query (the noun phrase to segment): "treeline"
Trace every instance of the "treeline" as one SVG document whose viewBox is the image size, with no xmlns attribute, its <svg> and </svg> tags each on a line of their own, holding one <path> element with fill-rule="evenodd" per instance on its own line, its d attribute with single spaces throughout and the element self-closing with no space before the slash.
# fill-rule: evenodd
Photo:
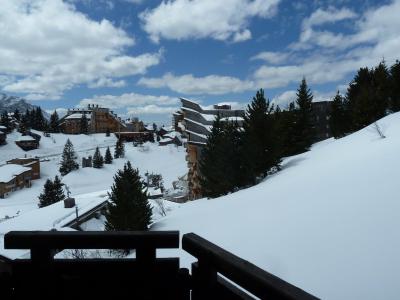
<svg viewBox="0 0 400 300">
<path fill-rule="evenodd" d="M 360 68 L 352 81 L 349 85 L 346 95 L 343 96 L 338 93 L 333 99 L 330 123 L 332 133 L 335 138 L 339 138 L 365 127 L 388 114 L 395 112 L 400 111 L 400 62 L 397 60 L 391 67 L 387 67 L 386 63 L 383 61 L 376 67 L 369 69 L 368 67 Z"/>
<path fill-rule="evenodd" d="M 246 110 L 242 127 L 238 121 L 234 122 L 222 121 L 221 117 L 217 116 L 207 142 L 202 152 L 200 163 L 200 182 L 202 187 L 203 195 L 207 197 L 216 197 L 227 194 L 241 188 L 255 184 L 270 173 L 279 170 L 281 161 L 283 157 L 304 152 L 309 149 L 315 138 L 315 131 L 314 118 L 312 110 L 312 103 L 313 95 L 308 87 L 305 79 L 303 79 L 297 91 L 296 101 L 290 104 L 288 110 L 282 111 L 278 106 L 276 107 L 267 100 L 262 89 L 258 91 Z"/>
</svg>

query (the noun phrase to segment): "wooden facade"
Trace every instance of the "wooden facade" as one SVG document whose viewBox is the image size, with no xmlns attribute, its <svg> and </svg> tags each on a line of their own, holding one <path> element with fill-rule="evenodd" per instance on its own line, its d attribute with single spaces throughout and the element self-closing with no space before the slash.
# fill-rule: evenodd
<svg viewBox="0 0 400 300">
<path fill-rule="evenodd" d="M 24 167 L 19 165 L 13 164 L 8 164 L 0 167 L 0 198 L 6 197 L 9 193 L 22 188 L 31 186 L 32 174 L 32 169 L 28 167 Z"/>
<path fill-rule="evenodd" d="M 7 161 L 7 164 L 15 164 L 31 168 L 31 179 L 33 180 L 40 179 L 40 162 L 39 158 L 17 158 L 15 159 L 14 159 Z"/>
<path fill-rule="evenodd" d="M 88 105 L 87 109 L 76 109 L 68 110 L 67 115 L 63 117 L 60 121 L 60 126 L 63 133 L 70 134 L 81 134 L 81 123 L 82 115 L 84 114 L 88 121 L 88 133 L 102 133 L 113 132 L 126 131 L 126 126 L 117 115 L 107 108 L 100 107 L 97 105 Z"/>
</svg>

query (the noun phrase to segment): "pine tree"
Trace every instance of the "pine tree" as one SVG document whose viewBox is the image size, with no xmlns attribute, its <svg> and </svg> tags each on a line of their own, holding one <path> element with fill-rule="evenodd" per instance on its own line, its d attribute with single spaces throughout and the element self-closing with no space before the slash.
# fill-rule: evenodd
<svg viewBox="0 0 400 300">
<path fill-rule="evenodd" d="M 85 113 L 83 113 L 81 118 L 80 121 L 80 133 L 83 134 L 88 134 L 89 130 L 88 124 L 88 120 Z"/>
<path fill-rule="evenodd" d="M 73 146 L 70 140 L 68 138 L 64 148 L 62 156 L 61 165 L 59 170 L 62 176 L 64 176 L 74 170 L 78 169 L 79 165 L 76 161 L 77 157 L 74 150 Z"/>
<path fill-rule="evenodd" d="M 151 207 L 148 201 L 148 197 L 147 192 L 144 191 L 144 184 L 141 179 L 137 169 L 133 169 L 129 161 L 124 166 L 123 170 L 119 170 L 114 177 L 114 183 L 109 194 L 109 197 L 111 201 L 106 214 L 106 221 L 105 226 L 107 231 L 116 231 L 127 230 L 131 231 L 140 230 L 147 230 L 151 221 L 152 211 Z"/>
<path fill-rule="evenodd" d="M 17 107 L 14 112 L 14 118 L 18 121 L 20 121 L 21 117 L 21 115 Z"/>
<path fill-rule="evenodd" d="M 261 88 L 256 94 L 251 103 L 247 108 L 243 125 L 244 131 L 243 135 L 244 139 L 244 151 L 243 156 L 245 157 L 247 169 L 250 171 L 250 175 L 249 182 L 255 183 L 257 177 L 261 176 L 264 177 L 268 171 L 275 167 L 278 167 L 280 162 L 280 157 L 278 156 L 277 141 L 275 133 L 276 125 L 275 120 L 272 114 L 274 108 L 264 96 L 264 92 Z"/>
<path fill-rule="evenodd" d="M 332 102 L 329 122 L 331 131 L 334 138 L 340 138 L 346 135 L 349 130 L 350 121 L 347 116 L 346 105 L 344 97 L 340 95 L 338 91 Z"/>
<path fill-rule="evenodd" d="M 289 156 L 295 153 L 296 149 L 294 148 L 296 137 L 296 132 L 295 128 L 296 124 L 296 111 L 294 102 L 291 102 L 289 105 L 287 110 L 279 111 L 274 114 L 277 122 L 275 134 L 276 138 L 277 136 L 278 157 L 282 157 Z"/>
<path fill-rule="evenodd" d="M 46 120 L 43 115 L 43 113 L 41 107 L 38 107 L 33 110 L 32 118 L 33 122 L 32 127 L 33 129 L 41 131 L 45 131 L 47 129 L 48 125 Z"/>
<path fill-rule="evenodd" d="M 123 158 L 125 154 L 124 145 L 121 139 L 118 139 L 116 143 L 114 154 L 114 158 Z"/>
<path fill-rule="evenodd" d="M 390 109 L 394 112 L 400 111 L 400 61 L 396 60 L 395 64 L 391 66 L 390 71 Z"/>
<path fill-rule="evenodd" d="M 93 168 L 102 168 L 104 163 L 104 161 L 103 156 L 102 156 L 98 147 L 97 146 L 93 157 Z"/>
<path fill-rule="evenodd" d="M 0 125 L 5 126 L 7 128 L 7 132 L 9 132 L 11 127 L 10 125 L 11 125 L 9 120 L 7 111 L 5 110 L 4 110 L 1 115 L 0 118 Z"/>
<path fill-rule="evenodd" d="M 108 146 L 105 154 L 105 164 L 111 164 L 113 159 L 111 153 L 110 149 Z"/>
<path fill-rule="evenodd" d="M 55 133 L 59 132 L 59 118 L 58 114 L 56 110 L 55 109 L 53 113 L 50 117 L 50 121 L 49 128 L 50 132 Z"/>
<path fill-rule="evenodd" d="M 315 128 L 313 120 L 313 116 L 312 105 L 313 96 L 310 90 L 307 85 L 305 77 L 303 79 L 298 89 L 296 94 L 297 98 L 296 100 L 297 108 L 295 112 L 294 137 L 293 135 L 293 154 L 301 153 L 309 150 L 315 138 Z"/>
<path fill-rule="evenodd" d="M 214 198 L 234 191 L 243 185 L 243 175 L 245 174 L 241 168 L 243 165 L 241 161 L 241 155 L 238 153 L 241 149 L 238 127 L 236 123 L 228 122 L 222 122 L 219 114 L 215 120 L 210 134 L 208 135 L 207 142 L 201 153 L 199 165 L 200 171 L 200 182 L 204 196 Z"/>
<path fill-rule="evenodd" d="M 47 179 L 44 185 L 44 189 L 43 191 L 39 196 L 39 204 L 38 204 L 40 208 L 53 204 L 59 201 L 65 200 L 65 196 L 63 190 L 63 185 L 60 180 L 58 176 L 56 176 L 53 183 L 53 180 Z"/>
<path fill-rule="evenodd" d="M 64 192 L 63 188 L 64 184 L 63 184 L 60 179 L 56 174 L 54 181 L 53 180 L 53 185 L 55 196 L 55 202 L 61 201 L 65 199 L 66 198 Z"/>
</svg>

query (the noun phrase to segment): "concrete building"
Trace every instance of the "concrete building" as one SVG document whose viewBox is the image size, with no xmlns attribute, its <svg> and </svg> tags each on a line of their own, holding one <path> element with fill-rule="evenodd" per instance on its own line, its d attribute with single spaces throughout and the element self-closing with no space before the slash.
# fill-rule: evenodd
<svg viewBox="0 0 400 300">
<path fill-rule="evenodd" d="M 188 165 L 188 175 L 189 199 L 196 199 L 202 196 L 200 184 L 199 161 L 201 157 L 201 151 L 207 141 L 207 137 L 211 130 L 213 122 L 218 114 L 220 115 L 222 121 L 236 121 L 241 126 L 243 122 L 244 110 L 238 110 L 232 109 L 230 105 L 225 103 L 214 105 L 212 109 L 205 109 L 195 102 L 184 98 L 181 98 L 182 107 L 181 108 L 182 117 L 180 122 L 184 137 L 188 140 L 185 144 L 187 153 L 186 158 Z"/>
</svg>

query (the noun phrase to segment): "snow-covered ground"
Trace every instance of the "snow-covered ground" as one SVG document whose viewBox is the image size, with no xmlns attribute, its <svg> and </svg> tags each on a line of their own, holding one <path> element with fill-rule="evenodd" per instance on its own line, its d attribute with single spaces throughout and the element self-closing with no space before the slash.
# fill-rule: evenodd
<svg viewBox="0 0 400 300">
<path fill-rule="evenodd" d="M 381 139 L 371 126 L 339 140 L 330 139 L 314 145 L 310 152 L 287 158 L 283 162 L 283 170 L 271 176 L 256 186 L 222 197 L 210 200 L 204 199 L 179 205 L 153 225 L 152 230 L 178 230 L 182 233 L 194 232 L 301 288 L 323 299 L 398 299 L 400 292 L 399 278 L 400 270 L 400 201 L 398 184 L 400 176 L 400 112 L 378 121 L 387 138 Z M 127 157 L 143 173 L 147 171 L 161 173 L 168 188 L 174 179 L 186 172 L 183 148 L 151 146 L 144 152 L 129 145 L 126 149 Z M 21 226 L 20 221 L 37 211 L 37 196 L 41 190 L 46 176 L 55 176 L 59 157 L 42 164 L 43 180 L 34 182 L 34 187 L 16 192 L 9 199 L 0 199 L 0 213 L 9 210 L 10 215 L 15 214 L 17 209 L 22 209 L 20 216 L 0 224 L 0 233 Z M 63 181 L 69 185 L 73 194 L 77 195 L 104 190 L 111 186 L 113 173 L 126 161 L 121 159 L 101 170 L 81 169 L 64 177 Z M 179 255 L 183 266 L 188 267 L 194 258 L 180 250 L 159 251 L 159 255 Z M 99 223 L 87 223 L 87 229 L 99 229 Z M 95 147 L 89 142 L 82 142 L 82 147 Z M 43 149 L 44 153 L 51 155 L 51 150 Z M 19 226 L 10 226 L 16 221 Z M 81 142 L 72 140 L 75 145 Z M 45 223 L 46 228 L 53 225 Z M 55 151 L 61 151 L 63 145 Z"/>
<path fill-rule="evenodd" d="M 209 200 L 205 199 L 184 204 L 154 226 L 152 230 L 180 230 L 181 234 L 194 232 L 301 288 L 323 299 L 400 299 L 400 192 L 399 188 L 400 172 L 400 112 L 378 121 L 387 138 L 381 140 L 372 126 L 338 140 L 330 139 L 314 145 L 310 152 L 284 159 L 282 171 L 268 178 L 258 185 L 220 198 Z M 180 250 L 183 265 L 188 267 L 194 258 Z M 167 251 L 164 255 L 177 255 L 175 251 Z"/>
<path fill-rule="evenodd" d="M 52 134 L 50 138 L 42 136 L 39 149 L 26 152 L 15 145 L 14 141 L 21 135 L 15 131 L 7 136 L 8 144 L 0 147 L 0 164 L 11 158 L 21 157 L 25 155 L 36 156 L 49 159 L 49 161 L 41 161 L 41 179 L 32 181 L 32 187 L 19 190 L 10 194 L 6 199 L 0 199 L 0 229 L 2 221 L 6 216 L 11 217 L 25 213 L 29 211 L 38 209 L 38 197 L 47 178 L 54 179 L 54 175 L 59 175 L 59 163 L 62 151 L 68 137 L 70 139 L 79 157 L 79 164 L 82 157 L 93 156 L 95 147 L 100 146 L 103 156 L 108 145 L 113 153 L 116 140 L 115 136 L 106 137 L 105 134 L 81 135 Z M 63 177 L 62 182 L 67 184 L 73 196 L 110 189 L 113 182 L 113 177 L 119 168 L 120 170 L 126 161 L 130 160 L 134 168 L 138 168 L 143 177 L 145 172 L 162 174 L 166 188 L 170 188 L 173 181 L 187 172 L 184 148 L 171 145 L 161 147 L 155 144 L 147 143 L 142 147 L 133 147 L 132 143 L 125 143 L 125 159 L 115 159 L 111 165 L 104 165 L 103 169 L 81 168 Z"/>
</svg>

